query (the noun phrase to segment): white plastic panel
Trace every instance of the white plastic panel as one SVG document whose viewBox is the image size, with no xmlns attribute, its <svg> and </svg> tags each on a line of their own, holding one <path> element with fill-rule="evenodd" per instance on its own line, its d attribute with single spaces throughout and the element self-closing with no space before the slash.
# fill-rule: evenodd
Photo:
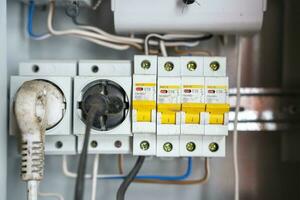
<svg viewBox="0 0 300 200">
<path fill-rule="evenodd" d="M 88 148 L 89 154 L 128 154 L 132 152 L 131 147 L 131 137 L 127 136 L 117 135 L 119 136 L 109 135 L 91 135 L 90 139 L 90 143 Z M 82 148 L 84 137 L 82 136 L 78 136 L 77 150 L 79 154 L 80 153 Z"/>
<path fill-rule="evenodd" d="M 191 33 L 200 32 L 223 33 L 255 32 L 260 30 L 262 25 L 264 11 L 266 8 L 266 0 L 201 0 L 189 5 L 184 4 L 182 0 L 174 1 L 176 0 L 112 0 L 112 8 L 114 12 L 115 28 L 118 32 L 129 33 L 147 33 L 152 32 L 169 33 L 180 32 Z"/>
<path fill-rule="evenodd" d="M 72 135 L 68 136 L 58 135 L 54 136 L 46 136 L 45 141 L 46 139 L 45 148 L 45 153 L 48 155 L 59 155 L 63 154 L 66 155 L 67 154 L 71 155 L 76 154 L 76 137 Z"/>
<path fill-rule="evenodd" d="M 79 75 L 82 76 L 131 76 L 132 71 L 131 68 L 131 62 L 127 60 L 82 60 L 80 61 L 79 62 Z"/>
<path fill-rule="evenodd" d="M 29 62 L 21 62 L 19 65 L 19 75 L 28 76 L 75 76 L 77 72 L 77 61 L 57 60 L 32 60 Z"/>
</svg>

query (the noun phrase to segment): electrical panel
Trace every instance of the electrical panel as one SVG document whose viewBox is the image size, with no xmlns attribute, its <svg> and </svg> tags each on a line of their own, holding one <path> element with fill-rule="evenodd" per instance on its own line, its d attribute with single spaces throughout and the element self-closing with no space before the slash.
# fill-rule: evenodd
<svg viewBox="0 0 300 200">
<path fill-rule="evenodd" d="M 130 61 L 104 60 L 60 61 L 33 61 L 19 64 L 19 76 L 11 77 L 11 109 L 10 132 L 13 136 L 18 134 L 13 108 L 15 95 L 23 83 L 30 80 L 44 80 L 54 85 L 62 92 L 64 100 L 62 105 L 57 104 L 52 100 L 52 109 L 49 116 L 55 119 L 61 117 L 58 123 L 46 130 L 46 154 L 76 154 L 81 152 L 85 131 L 85 127 L 88 121 L 83 105 L 87 102 L 90 95 L 97 94 L 102 94 L 111 99 L 117 111 L 113 111 L 95 119 L 92 123 L 92 127 L 89 146 L 89 153 L 94 154 L 98 153 L 105 154 L 127 154 L 166 157 L 196 156 L 201 157 L 215 157 L 225 156 L 225 139 L 228 134 L 228 114 L 229 110 L 228 97 L 228 79 L 226 75 L 226 59 L 222 57 L 164 57 L 136 55 L 134 59 L 133 73 Z"/>
<path fill-rule="evenodd" d="M 267 0 L 195 0 L 191 1 L 183 0 L 162 0 L 112 0 L 112 9 L 114 13 L 115 30 L 122 33 L 174 33 L 196 33 L 202 32 L 206 33 L 210 32 L 217 33 L 240 33 L 257 32 L 262 28 L 263 16 L 267 6 Z"/>
</svg>

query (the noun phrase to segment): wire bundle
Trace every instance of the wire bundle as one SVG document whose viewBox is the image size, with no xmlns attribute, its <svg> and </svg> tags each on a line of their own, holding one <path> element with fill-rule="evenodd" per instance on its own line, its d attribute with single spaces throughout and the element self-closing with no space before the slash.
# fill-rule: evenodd
<svg viewBox="0 0 300 200">
<path fill-rule="evenodd" d="M 120 36 L 108 33 L 101 29 L 96 27 L 79 25 L 74 29 L 60 30 L 56 30 L 53 26 L 53 22 L 55 7 L 55 1 L 51 0 L 49 6 L 49 10 L 48 17 L 47 21 L 48 33 L 39 35 L 33 32 L 33 19 L 35 8 L 35 4 L 33 0 L 29 1 L 28 18 L 28 22 L 27 27 L 29 36 L 35 40 L 43 40 L 48 38 L 52 36 L 72 36 L 83 39 L 102 46 L 117 50 L 127 50 L 131 47 L 140 50 L 144 49 L 146 54 L 153 52 L 154 51 L 149 51 L 149 46 L 156 46 L 160 47 L 162 54 L 166 56 L 166 52 L 165 47 L 175 47 L 182 46 L 193 47 L 199 45 L 199 41 L 209 39 L 213 36 L 209 34 L 208 35 L 202 34 L 195 35 L 191 34 L 168 34 L 164 35 L 154 34 L 149 34 L 145 39 L 134 37 Z M 149 40 L 153 37 L 160 39 L 158 40 Z"/>
</svg>

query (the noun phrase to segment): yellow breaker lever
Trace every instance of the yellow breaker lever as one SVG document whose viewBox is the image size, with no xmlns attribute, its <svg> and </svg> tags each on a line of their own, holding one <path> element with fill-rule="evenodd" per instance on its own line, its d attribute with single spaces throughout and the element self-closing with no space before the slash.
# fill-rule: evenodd
<svg viewBox="0 0 300 200">
<path fill-rule="evenodd" d="M 176 124 L 176 113 L 181 111 L 181 104 L 158 104 L 158 112 L 161 112 L 161 124 Z"/>
<path fill-rule="evenodd" d="M 156 105 L 155 101 L 150 101 L 136 100 L 138 101 L 133 101 L 133 109 L 136 110 L 137 114 L 137 122 L 151 122 L 152 120 L 152 110 L 155 110 L 156 106 Z"/>
<path fill-rule="evenodd" d="M 206 112 L 208 112 L 210 113 L 209 118 L 209 124 L 216 124 L 223 125 L 225 120 L 224 119 L 224 114 L 230 111 L 230 105 L 228 104 L 207 104 L 206 107 Z"/>
<path fill-rule="evenodd" d="M 185 112 L 185 123 L 188 124 L 200 124 L 200 114 L 201 112 L 205 112 L 205 104 L 201 103 L 183 103 L 182 106 L 182 111 Z"/>
</svg>

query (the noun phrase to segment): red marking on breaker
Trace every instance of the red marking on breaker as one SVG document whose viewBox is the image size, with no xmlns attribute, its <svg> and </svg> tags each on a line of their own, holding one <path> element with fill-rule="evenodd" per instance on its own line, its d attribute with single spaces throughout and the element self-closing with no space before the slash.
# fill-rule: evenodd
<svg viewBox="0 0 300 200">
<path fill-rule="evenodd" d="M 191 93 L 192 92 L 191 89 L 186 89 L 185 88 L 184 93 Z"/>
<path fill-rule="evenodd" d="M 168 93 L 168 90 L 162 90 L 159 92 L 164 94 Z"/>
<path fill-rule="evenodd" d="M 208 93 L 212 94 L 217 92 L 214 91 L 216 90 L 208 90 Z"/>
<path fill-rule="evenodd" d="M 138 87 L 137 86 L 136 91 L 143 91 L 143 88 L 142 87 Z"/>
</svg>

